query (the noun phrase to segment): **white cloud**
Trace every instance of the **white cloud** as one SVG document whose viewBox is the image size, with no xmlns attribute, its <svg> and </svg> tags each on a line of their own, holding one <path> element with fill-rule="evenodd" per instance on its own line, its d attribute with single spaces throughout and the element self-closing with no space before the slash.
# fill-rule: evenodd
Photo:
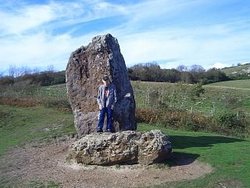
<svg viewBox="0 0 250 188">
<path fill-rule="evenodd" d="M 0 10 L 1 23 L 0 28 L 0 49 L 1 69 L 6 69 L 11 65 L 23 66 L 24 65 L 31 66 L 46 67 L 53 64 L 56 69 L 64 69 L 66 65 L 71 52 L 82 45 L 87 45 L 95 35 L 100 34 L 110 33 L 117 37 L 127 65 L 142 62 L 159 61 L 161 66 L 165 68 L 172 68 L 182 64 L 189 66 L 193 64 L 198 64 L 208 68 L 212 66 L 219 66 L 230 65 L 241 60 L 250 61 L 246 57 L 249 52 L 250 46 L 250 34 L 249 30 L 236 30 L 246 22 L 237 20 L 231 23 L 183 26 L 177 22 L 171 25 L 163 20 L 173 18 L 179 14 L 184 17 L 182 10 L 192 10 L 193 7 L 207 3 L 208 1 L 173 1 L 167 0 L 143 1 L 137 4 L 120 5 L 109 3 L 103 0 L 83 0 L 81 1 L 73 1 L 67 2 L 51 1 L 47 4 L 39 5 L 23 5 L 19 8 L 15 7 L 8 12 L 6 9 Z M 80 27 L 79 24 L 103 18 L 111 17 L 113 16 L 121 16 L 126 17 L 125 21 L 109 29 L 103 29 L 101 33 L 97 32 L 87 33 L 80 37 L 73 34 L 76 28 Z M 54 34 L 54 29 L 59 30 L 66 27 L 65 31 Z M 173 59 L 176 61 L 167 61 Z"/>
<path fill-rule="evenodd" d="M 211 66 L 210 67 L 210 68 L 214 68 L 221 69 L 222 68 L 231 66 L 231 65 L 224 63 L 223 63 L 217 62 L 219 63 L 216 63 Z"/>
<path fill-rule="evenodd" d="M 184 26 L 177 23 L 170 26 L 166 23 L 160 26 L 154 25 L 154 21 L 156 22 L 180 14 L 184 14 L 182 11 L 187 9 L 190 10 L 194 7 L 210 3 L 209 1 L 192 1 L 187 3 L 187 1 L 167 1 L 159 0 L 157 1 L 147 1 L 132 7 L 128 11 L 131 16 L 131 20 L 123 24 L 122 26 L 109 31 L 117 36 L 119 40 L 123 54 L 128 65 L 132 65 L 133 63 L 153 61 L 153 60 L 176 59 L 175 63 L 167 63 L 168 65 L 160 64 L 165 67 L 173 67 L 173 64 L 179 65 L 180 64 L 190 65 L 197 64 L 204 66 L 204 68 L 208 68 L 211 63 L 225 60 L 231 62 L 238 61 L 239 56 L 246 57 L 247 51 L 250 47 L 250 43 L 246 39 L 250 37 L 248 30 L 234 32 L 245 22 L 242 20 L 235 20 L 229 23 L 222 23 L 199 25 Z M 145 27 L 147 24 L 147 29 L 140 27 Z"/>
<path fill-rule="evenodd" d="M 54 28 L 58 26 L 64 26 L 71 25 L 79 23 L 88 22 L 95 19 L 103 18 L 120 14 L 125 14 L 126 10 L 123 6 L 115 5 L 110 4 L 103 1 L 90 1 L 86 0 L 81 2 L 55 2 L 51 1 L 49 4 L 31 5 L 24 5 L 11 11 L 7 10 L 0 10 L 1 23 L 0 26 L 0 36 L 8 35 L 13 34 L 19 35 L 30 30 L 46 29 L 50 30 L 50 28 L 45 27 L 47 23 L 53 22 L 48 26 Z"/>
<path fill-rule="evenodd" d="M 12 13 L 6 12 L 0 12 L 0 16 L 2 20 L 1 23 L 0 27 L 1 35 L 18 34 L 19 34 L 29 29 L 31 29 L 50 21 L 53 20 L 54 16 L 53 12 L 49 6 L 45 5 L 41 6 L 35 6 L 27 7 L 22 9 L 17 12 L 10 12 Z"/>
<path fill-rule="evenodd" d="M 51 1 L 49 4 L 39 5 L 30 5 L 22 4 L 22 6 L 18 8 L 16 7 L 10 11 L 0 9 L 0 16 L 2 20 L 0 27 L 0 41 L 1 45 L 0 47 L 1 71 L 7 70 L 10 65 L 36 67 L 46 67 L 53 64 L 56 69 L 65 69 L 70 53 L 77 48 L 82 45 L 88 44 L 93 36 L 97 35 L 97 33 L 89 33 L 79 37 L 75 37 L 70 34 L 74 27 L 75 24 L 85 22 L 96 19 L 117 14 L 125 11 L 122 7 L 98 1 L 85 0 L 81 2 L 60 3 Z M 62 27 L 69 26 L 72 25 L 72 29 L 67 30 L 61 34 L 53 34 L 52 30 Z"/>
<path fill-rule="evenodd" d="M 32 67 L 45 68 L 49 65 L 53 65 L 57 70 L 61 70 L 65 69 L 69 57 L 72 51 L 79 47 L 83 44 L 87 44 L 92 36 L 87 35 L 82 37 L 77 38 L 73 38 L 72 36 L 66 34 L 57 36 L 52 36 L 45 33 L 39 33 L 32 35 L 28 36 L 16 37 L 15 40 L 9 41 L 2 41 L 6 44 L 4 46 L 0 46 L 0 57 L 2 57 L 2 62 L 8 62 L 8 64 L 1 63 L 1 70 L 7 70 L 10 65 L 14 65 L 18 67 L 25 66 Z"/>
<path fill-rule="evenodd" d="M 182 64 L 188 65 L 197 64 L 202 65 L 206 68 L 209 64 L 223 60 L 225 57 L 229 62 L 238 61 L 237 58 L 241 55 L 243 57 L 247 55 L 247 51 L 250 47 L 250 42 L 246 41 L 246 38 L 250 37 L 250 34 L 244 33 L 246 34 L 236 35 L 232 34 L 228 31 L 226 34 L 222 34 L 228 30 L 228 28 L 222 29 L 223 25 L 219 27 L 217 26 L 209 26 L 205 28 L 197 28 L 197 31 L 187 28 L 172 28 L 171 30 L 167 28 L 163 28 L 149 32 L 145 32 L 137 34 L 132 34 L 125 36 L 121 36 L 119 41 L 125 58 L 129 64 L 154 60 L 175 59 L 180 60 L 175 62 L 177 65 Z"/>
</svg>

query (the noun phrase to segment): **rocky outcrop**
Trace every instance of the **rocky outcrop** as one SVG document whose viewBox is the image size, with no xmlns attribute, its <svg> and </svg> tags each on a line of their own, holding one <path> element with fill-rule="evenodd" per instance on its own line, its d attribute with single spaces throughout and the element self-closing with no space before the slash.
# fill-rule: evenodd
<svg viewBox="0 0 250 188">
<path fill-rule="evenodd" d="M 85 135 L 94 132 L 97 124 L 98 111 L 98 106 L 96 100 L 98 88 L 104 75 L 108 75 L 113 84 L 116 86 L 118 100 L 114 109 L 114 126 L 116 131 L 121 130 L 136 130 L 135 113 L 135 101 L 132 87 L 129 80 L 127 70 L 123 56 L 122 56 L 118 42 L 110 33 L 106 35 L 94 37 L 89 45 L 81 47 L 71 54 L 66 70 L 66 86 L 69 99 L 74 115 L 74 121 L 75 127 L 79 136 Z"/>
<path fill-rule="evenodd" d="M 168 139 L 168 137 L 158 130 L 152 130 L 152 131 L 144 133 L 133 131 L 126 131 L 114 133 L 106 133 L 100 134 L 96 133 L 88 135 L 75 142 L 70 146 L 69 153 L 67 157 L 68 160 L 78 163 L 81 163 L 91 165 L 103 165 L 126 164 L 133 164 L 137 163 L 142 164 L 150 164 L 164 161 L 170 157 L 172 149 L 171 143 Z"/>
</svg>

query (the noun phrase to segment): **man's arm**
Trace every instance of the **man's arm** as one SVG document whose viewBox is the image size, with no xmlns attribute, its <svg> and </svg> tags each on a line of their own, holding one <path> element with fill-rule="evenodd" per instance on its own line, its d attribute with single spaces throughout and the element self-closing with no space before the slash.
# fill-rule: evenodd
<svg viewBox="0 0 250 188">
<path fill-rule="evenodd" d="M 111 109 L 114 109 L 114 106 L 117 101 L 117 95 L 116 88 L 113 84 L 113 93 L 114 99 L 113 103 L 111 107 Z"/>
<path fill-rule="evenodd" d="M 114 85 L 114 103 L 118 102 L 117 101 L 117 96 L 116 87 Z"/>
<path fill-rule="evenodd" d="M 97 102 L 100 110 L 101 108 L 102 110 L 101 96 L 102 98 L 101 93 L 101 87 L 100 85 L 98 89 Z"/>
</svg>

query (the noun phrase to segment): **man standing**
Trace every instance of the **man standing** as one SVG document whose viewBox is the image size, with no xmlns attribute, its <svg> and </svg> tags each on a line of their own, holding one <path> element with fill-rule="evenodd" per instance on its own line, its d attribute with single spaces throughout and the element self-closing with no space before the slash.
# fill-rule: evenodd
<svg viewBox="0 0 250 188">
<path fill-rule="evenodd" d="M 100 113 L 99 114 L 99 120 L 97 128 L 97 132 L 103 132 L 103 126 L 106 113 L 107 115 L 107 121 L 106 132 L 112 132 L 112 124 L 113 112 L 114 106 L 117 101 L 115 85 L 111 84 L 108 76 L 104 76 L 102 80 L 103 84 L 103 85 L 100 86 L 98 90 L 97 102 L 99 106 Z"/>
</svg>

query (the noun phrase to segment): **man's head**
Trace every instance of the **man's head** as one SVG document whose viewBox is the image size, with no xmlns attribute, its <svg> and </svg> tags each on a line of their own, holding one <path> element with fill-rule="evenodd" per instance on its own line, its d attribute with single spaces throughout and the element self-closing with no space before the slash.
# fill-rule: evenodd
<svg viewBox="0 0 250 188">
<path fill-rule="evenodd" d="M 108 86 L 110 82 L 109 78 L 106 74 L 102 79 L 102 83 L 103 82 L 105 86 Z"/>
</svg>

